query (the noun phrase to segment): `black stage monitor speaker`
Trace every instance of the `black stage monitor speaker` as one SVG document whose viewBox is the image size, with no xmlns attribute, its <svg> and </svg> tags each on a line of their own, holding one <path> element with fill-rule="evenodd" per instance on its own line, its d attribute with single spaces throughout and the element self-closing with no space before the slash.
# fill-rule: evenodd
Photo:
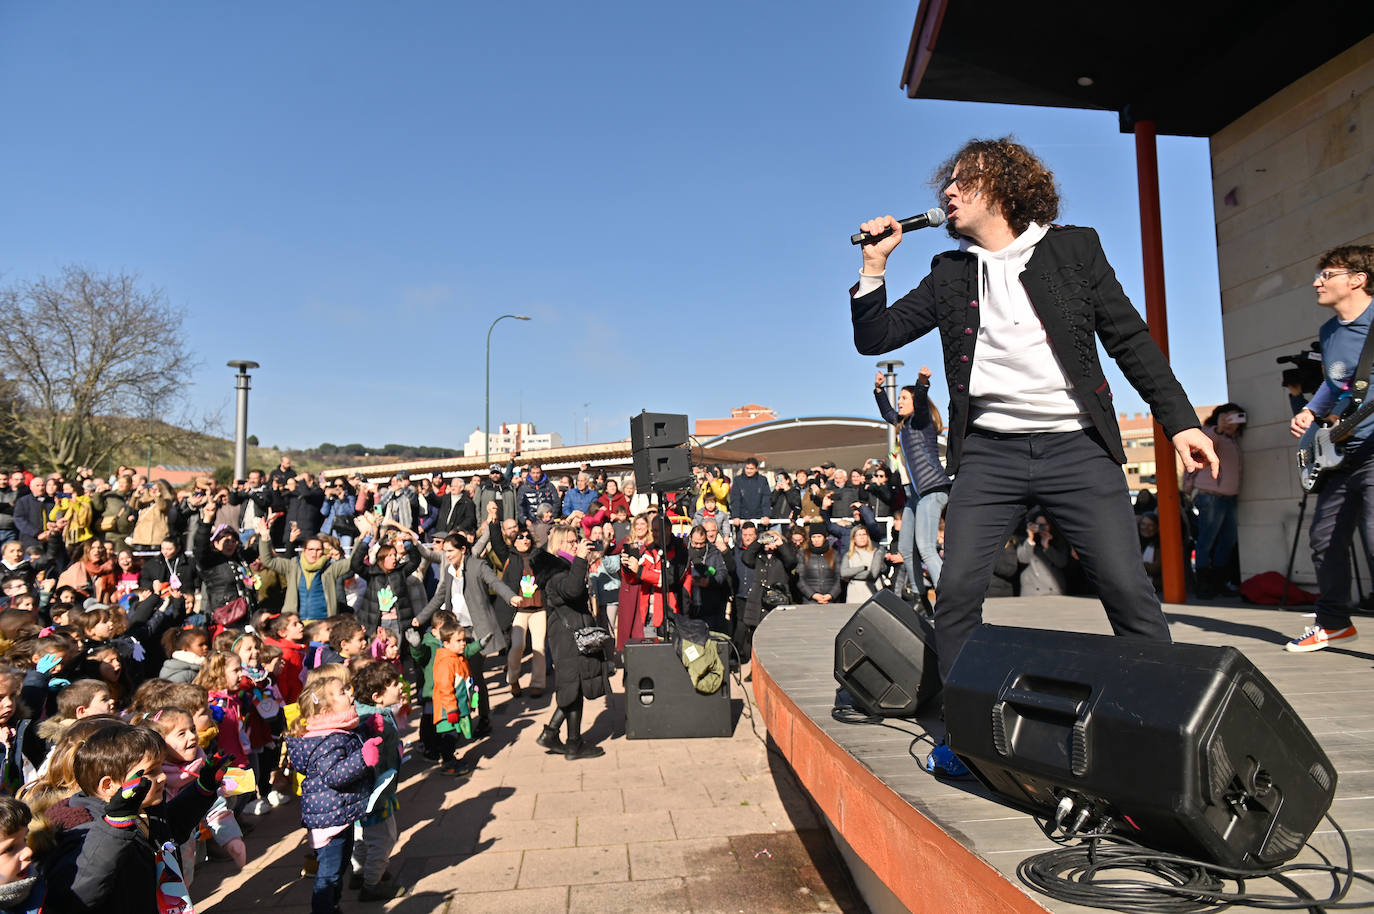
<svg viewBox="0 0 1374 914">
<path fill-rule="evenodd" d="M 631 418 L 631 443 L 633 453 L 647 448 L 674 447 L 685 445 L 689 439 L 687 414 L 665 414 L 644 411 Z"/>
<path fill-rule="evenodd" d="M 636 451 L 633 456 L 637 489 L 646 492 L 658 492 L 675 491 L 684 487 L 692 480 L 689 456 L 686 448 L 662 447 Z"/>
<path fill-rule="evenodd" d="M 1143 845 L 1233 867 L 1258 870 L 1294 858 L 1331 804 L 1337 781 L 1333 766 L 1300 718 L 1261 672 L 1235 648 L 1153 642 L 1130 638 L 984 625 L 971 637 L 957 658 L 943 689 L 949 745 L 987 786 L 1020 809 L 1051 818 L 1062 805 L 1069 819 L 1110 822 L 1113 830 Z"/>
<path fill-rule="evenodd" d="M 834 650 L 834 677 L 853 697 L 856 705 L 868 714 L 887 717 L 915 717 L 917 709 L 941 690 L 934 646 L 934 632 L 929 622 L 891 591 L 886 589 L 878 592 L 860 607 L 836 636 Z"/>
<path fill-rule="evenodd" d="M 733 733 L 729 676 L 715 693 L 705 695 L 696 691 L 683 664 L 671 642 L 645 641 L 630 641 L 625 646 L 626 738 L 633 739 L 728 737 Z M 728 645 L 720 652 L 728 670 Z"/>
</svg>

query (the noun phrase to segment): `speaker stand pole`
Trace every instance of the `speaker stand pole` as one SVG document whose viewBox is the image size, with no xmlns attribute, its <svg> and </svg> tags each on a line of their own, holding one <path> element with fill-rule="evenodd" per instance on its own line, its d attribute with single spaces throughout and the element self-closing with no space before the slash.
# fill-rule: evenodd
<svg viewBox="0 0 1374 914">
<path fill-rule="evenodd" d="M 1301 536 L 1302 526 L 1306 511 L 1309 492 L 1304 491 L 1300 501 L 1299 512 L 1284 578 L 1284 586 L 1278 607 L 1281 611 L 1287 609 L 1287 596 L 1299 541 Z"/>
<path fill-rule="evenodd" d="M 664 542 L 660 549 L 660 591 L 664 618 L 663 631 L 667 629 L 669 622 L 669 596 L 668 578 L 670 563 L 670 546 L 674 534 L 668 512 L 667 490 L 655 488 L 654 492 L 658 494 L 662 513 L 662 527 L 664 534 Z M 666 640 L 661 631 L 658 637 L 662 640 Z"/>
</svg>

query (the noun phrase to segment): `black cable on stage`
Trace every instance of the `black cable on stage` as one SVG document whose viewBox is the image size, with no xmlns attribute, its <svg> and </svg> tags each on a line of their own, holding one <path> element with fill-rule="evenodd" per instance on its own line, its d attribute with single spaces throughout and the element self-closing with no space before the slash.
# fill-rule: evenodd
<svg viewBox="0 0 1374 914">
<path fill-rule="evenodd" d="M 1044 833 L 1064 847 L 1027 858 L 1018 867 L 1017 876 L 1028 886 L 1052 898 L 1080 905 L 1149 914 L 1198 914 L 1221 911 L 1239 904 L 1261 909 L 1320 912 L 1374 907 L 1374 902 L 1343 902 L 1356 879 L 1374 886 L 1374 878 L 1354 871 L 1349 838 L 1328 813 L 1325 817 L 1339 836 L 1344 850 L 1344 866 L 1335 865 L 1321 851 L 1308 844 L 1324 862 L 1289 864 L 1262 870 L 1234 868 L 1155 851 L 1119 836 L 1108 834 L 1092 835 L 1075 846 L 1054 835 L 1054 827 L 1047 820 L 1037 819 Z M 1325 898 L 1317 899 L 1291 877 L 1307 873 L 1325 873 L 1333 879 L 1331 893 Z M 1292 894 L 1286 896 L 1246 891 L 1246 881 L 1272 879 Z M 1152 878 L 1135 880 L 1122 875 L 1130 870 Z M 1236 891 L 1226 891 L 1227 880 L 1236 883 Z"/>
<path fill-rule="evenodd" d="M 927 732 L 922 729 L 918 731 L 893 723 L 893 719 L 867 713 L 851 705 L 839 704 L 832 707 L 831 716 L 833 720 L 848 725 L 874 725 L 889 728 L 912 737 L 907 749 L 909 755 L 924 768 L 924 761 L 918 753 L 916 748 L 923 742 L 928 744 L 933 750 L 937 741 Z"/>
</svg>

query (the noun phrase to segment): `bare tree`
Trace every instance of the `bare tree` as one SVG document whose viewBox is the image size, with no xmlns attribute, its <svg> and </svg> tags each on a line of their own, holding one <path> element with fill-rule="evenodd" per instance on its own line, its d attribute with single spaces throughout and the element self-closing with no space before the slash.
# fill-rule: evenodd
<svg viewBox="0 0 1374 914">
<path fill-rule="evenodd" d="M 172 418 L 185 404 L 184 392 L 194 363 L 182 330 L 183 312 L 169 304 L 161 290 L 140 287 L 138 275 L 123 273 L 100 275 L 80 266 L 67 266 L 58 277 L 45 277 L 0 289 L 0 359 L 14 382 L 18 399 L 10 419 L 22 437 L 27 452 L 37 464 L 69 471 L 80 465 L 99 467 L 112 455 L 149 438 L 149 416 L 159 417 L 161 433 L 171 439 L 183 431 L 194 432 L 201 423 Z M 163 449 L 176 451 L 178 442 L 160 438 Z"/>
</svg>

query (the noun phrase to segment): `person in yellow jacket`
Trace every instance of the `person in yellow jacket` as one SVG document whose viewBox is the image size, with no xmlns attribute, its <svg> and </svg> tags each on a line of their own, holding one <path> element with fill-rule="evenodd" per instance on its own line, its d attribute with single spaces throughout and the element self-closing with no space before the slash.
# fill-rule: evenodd
<svg viewBox="0 0 1374 914">
<path fill-rule="evenodd" d="M 709 491 L 715 495 L 718 508 L 724 511 L 729 511 L 729 497 L 731 489 L 731 484 L 729 479 L 723 472 L 719 465 L 714 465 L 704 471 L 704 478 L 699 478 L 699 488 L 696 501 L 695 510 L 700 511 L 704 505 L 705 494 Z"/>
<path fill-rule="evenodd" d="M 67 524 L 63 531 L 63 540 L 69 554 L 78 552 L 84 542 L 94 537 L 95 517 L 91 496 L 95 489 L 95 483 L 91 480 L 86 480 L 83 484 L 83 492 L 58 500 L 51 513 L 51 520 L 56 521 L 66 518 Z M 73 485 L 67 482 L 66 487 Z"/>
</svg>

